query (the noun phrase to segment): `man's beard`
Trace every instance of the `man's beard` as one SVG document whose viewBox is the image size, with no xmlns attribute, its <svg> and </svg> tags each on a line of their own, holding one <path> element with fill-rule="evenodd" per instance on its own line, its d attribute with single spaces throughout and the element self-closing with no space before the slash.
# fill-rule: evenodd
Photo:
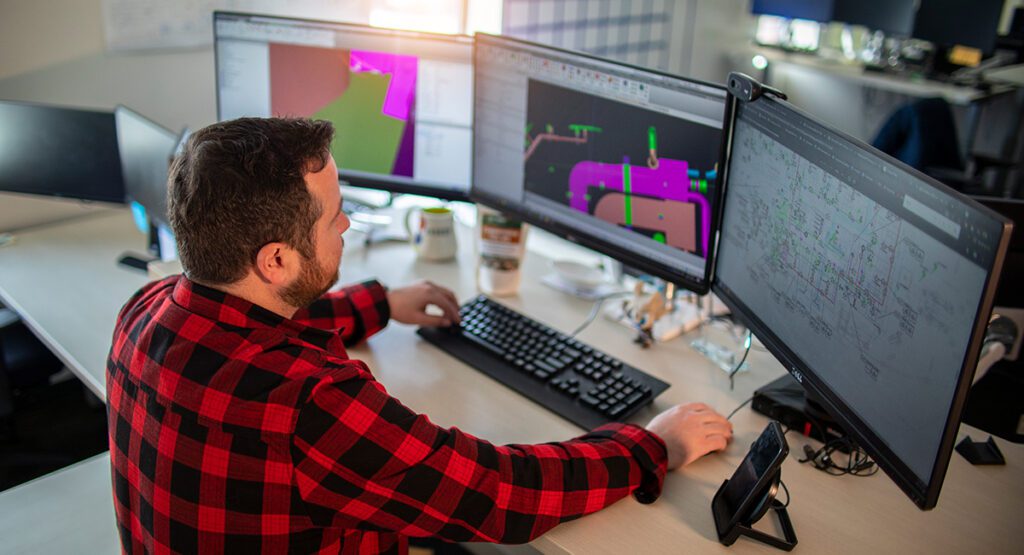
<svg viewBox="0 0 1024 555">
<path fill-rule="evenodd" d="M 334 267 L 333 273 L 321 267 L 315 259 L 303 258 L 303 265 L 300 275 L 280 293 L 280 298 L 291 306 L 299 308 L 305 308 L 325 294 L 338 280 L 338 266 Z"/>
</svg>

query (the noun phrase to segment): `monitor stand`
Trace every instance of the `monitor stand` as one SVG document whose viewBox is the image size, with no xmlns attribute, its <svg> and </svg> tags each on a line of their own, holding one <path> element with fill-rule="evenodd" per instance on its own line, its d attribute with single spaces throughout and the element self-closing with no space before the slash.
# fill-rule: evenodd
<svg viewBox="0 0 1024 555">
<path fill-rule="evenodd" d="M 846 433 L 827 412 L 815 396 L 807 391 L 791 375 L 787 374 L 757 389 L 754 394 L 751 405 L 753 410 L 778 421 L 788 428 L 823 443 L 846 437 Z M 849 449 L 841 444 L 839 450 L 845 452 Z"/>
<path fill-rule="evenodd" d="M 343 199 L 343 210 L 349 218 L 352 229 L 364 234 L 364 244 L 368 246 L 375 243 L 394 242 L 409 242 L 409 237 L 401 223 L 395 215 L 394 202 L 396 195 L 392 193 L 381 191 L 369 191 L 342 185 Z"/>
</svg>

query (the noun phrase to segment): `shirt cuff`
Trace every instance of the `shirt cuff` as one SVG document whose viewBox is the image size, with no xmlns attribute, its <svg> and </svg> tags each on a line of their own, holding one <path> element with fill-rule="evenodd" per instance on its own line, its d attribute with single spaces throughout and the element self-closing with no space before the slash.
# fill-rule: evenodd
<svg viewBox="0 0 1024 555">
<path fill-rule="evenodd" d="M 632 492 L 637 501 L 644 504 L 651 504 L 660 496 L 667 470 L 667 448 L 663 440 L 655 434 L 641 427 L 631 424 L 610 423 L 600 427 L 591 432 L 588 436 L 607 437 L 625 446 L 636 460 L 641 471 L 640 485 Z"/>
<path fill-rule="evenodd" d="M 376 280 L 368 280 L 360 283 L 344 287 L 343 290 L 346 296 L 350 299 L 359 315 L 362 326 L 362 339 L 368 338 L 385 327 L 390 319 L 390 308 L 386 293 L 386 288 Z"/>
</svg>

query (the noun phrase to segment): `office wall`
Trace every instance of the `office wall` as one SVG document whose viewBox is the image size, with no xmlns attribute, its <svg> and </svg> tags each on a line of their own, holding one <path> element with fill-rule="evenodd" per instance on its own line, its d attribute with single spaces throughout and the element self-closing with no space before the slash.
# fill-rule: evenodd
<svg viewBox="0 0 1024 555">
<path fill-rule="evenodd" d="M 693 4 L 693 38 L 689 51 L 689 65 L 679 68 L 689 76 L 718 83 L 724 83 L 729 71 L 742 71 L 750 74 L 752 67 L 736 62 L 738 52 L 749 52 L 751 39 L 756 25 L 756 20 L 749 12 L 749 0 L 686 0 Z"/>
<path fill-rule="evenodd" d="M 0 0 L 0 98 L 54 103 L 84 107 L 109 109 L 120 103 L 131 107 L 173 130 L 186 125 L 195 128 L 213 122 L 216 118 L 213 56 L 211 47 L 184 51 L 106 52 L 101 0 Z M 0 229 L 15 229 L 95 210 L 92 206 L 77 201 L 55 200 L 25 195 L 0 194 Z M 54 163 L 60 163 L 59 153 L 54 153 Z"/>
</svg>

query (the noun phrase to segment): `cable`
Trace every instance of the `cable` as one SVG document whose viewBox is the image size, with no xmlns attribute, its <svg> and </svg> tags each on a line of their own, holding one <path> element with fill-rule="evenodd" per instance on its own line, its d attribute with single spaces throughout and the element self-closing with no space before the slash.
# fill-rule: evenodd
<svg viewBox="0 0 1024 555">
<path fill-rule="evenodd" d="M 616 297 L 632 295 L 634 293 L 622 291 L 607 294 L 596 298 L 590 312 L 584 322 L 573 331 L 569 336 L 570 338 L 574 338 L 594 321 L 599 313 L 601 307 L 605 301 Z"/>
<path fill-rule="evenodd" d="M 847 436 L 828 441 L 820 448 L 815 450 L 809 445 L 804 446 L 805 457 L 797 461 L 801 463 L 811 463 L 817 469 L 834 476 L 851 475 L 861 477 L 871 476 L 878 472 L 878 467 L 862 449 L 854 444 Z M 845 446 L 849 452 L 845 464 L 837 463 L 833 456 L 835 452 L 840 451 Z"/>
<path fill-rule="evenodd" d="M 753 397 L 750 397 L 744 401 L 731 412 L 729 414 L 726 419 L 729 420 L 741 409 L 752 401 Z"/>
<path fill-rule="evenodd" d="M 741 369 L 749 354 L 752 342 L 752 333 L 748 328 L 745 340 L 745 347 L 743 356 L 733 369 L 729 372 L 728 376 L 730 383 L 730 390 L 734 390 L 734 378 L 737 372 Z"/>
<path fill-rule="evenodd" d="M 782 488 L 785 492 L 786 496 L 786 502 L 780 506 L 773 507 L 775 510 L 784 509 L 788 507 L 790 503 L 791 498 L 788 489 L 783 480 L 782 481 L 780 477 L 779 483 Z"/>
</svg>

